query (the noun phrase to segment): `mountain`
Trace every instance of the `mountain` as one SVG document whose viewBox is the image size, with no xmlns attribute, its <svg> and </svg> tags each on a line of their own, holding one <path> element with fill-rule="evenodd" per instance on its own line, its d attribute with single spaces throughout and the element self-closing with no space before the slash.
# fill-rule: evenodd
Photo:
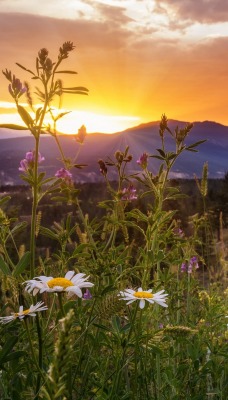
<svg viewBox="0 0 228 400">
<path fill-rule="evenodd" d="M 159 121 L 144 124 L 119 132 L 110 135 L 98 133 L 89 134 L 86 138 L 84 144 L 80 146 L 72 135 L 60 135 L 59 138 L 66 157 L 74 158 L 79 151 L 76 161 L 79 164 L 88 164 L 83 170 L 78 169 L 74 169 L 73 174 L 75 181 L 82 182 L 95 182 L 104 178 L 99 171 L 98 159 L 103 159 L 105 162 L 109 157 L 113 158 L 115 151 L 119 150 L 123 151 L 128 145 L 133 158 L 132 162 L 128 164 L 128 173 L 140 172 L 140 169 L 136 162 L 140 155 L 145 151 L 150 154 L 158 154 L 156 150 L 161 147 L 161 140 L 159 134 Z M 209 165 L 209 178 L 222 178 L 228 169 L 228 127 L 215 122 L 205 121 L 203 122 L 195 122 L 191 131 L 185 141 L 187 145 L 191 144 L 200 140 L 206 139 L 207 141 L 199 146 L 197 153 L 188 152 L 184 152 L 176 163 L 170 176 L 180 178 L 193 178 L 194 173 L 200 178 L 204 162 L 208 161 Z M 18 169 L 20 160 L 24 158 L 26 152 L 34 149 L 34 139 L 31 135 L 27 136 L 15 137 L 15 132 L 12 132 L 12 138 L 4 138 L 0 140 L 0 184 L 18 184 L 22 183 Z M 46 171 L 47 176 L 54 175 L 57 169 L 61 168 L 60 154 L 54 139 L 51 136 L 43 135 L 40 141 L 40 152 L 45 157 L 45 161 L 40 165 L 40 171 Z M 173 131 L 176 127 L 182 128 L 186 126 L 187 122 L 172 120 L 168 120 L 168 127 Z M 149 162 L 150 170 L 155 174 L 157 173 L 160 161 L 150 157 Z M 167 147 L 169 151 L 173 150 L 175 146 L 174 140 L 167 131 L 165 134 Z M 117 177 L 113 167 L 108 167 L 108 175 L 111 180 Z M 10 136 L 10 131 L 0 129 L 0 138 L 6 135 Z"/>
</svg>

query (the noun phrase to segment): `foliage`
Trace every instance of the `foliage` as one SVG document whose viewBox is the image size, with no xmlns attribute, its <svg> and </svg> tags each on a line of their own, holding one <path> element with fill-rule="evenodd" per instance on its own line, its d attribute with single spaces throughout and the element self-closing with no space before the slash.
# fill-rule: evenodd
<svg viewBox="0 0 228 400">
<path fill-rule="evenodd" d="M 28 83 L 24 84 L 7 70 L 3 73 L 9 81 L 9 91 L 14 99 L 24 125 L 16 127 L 29 129 L 34 138 L 34 150 L 27 152 L 20 165 L 21 178 L 31 189 L 31 220 L 20 222 L 16 215 L 8 215 L 8 196 L 0 198 L 0 234 L 1 322 L 0 357 L 1 376 L 0 387 L 1 399 L 70 399 L 75 400 L 178 399 L 225 399 L 227 391 L 227 288 L 227 262 L 224 246 L 218 256 L 223 273 L 221 284 L 209 282 L 206 271 L 212 267 L 209 263 L 210 227 L 206 208 L 207 186 L 207 164 L 204 168 L 202 180 L 197 182 L 203 203 L 202 212 L 191 217 L 191 235 L 185 234 L 177 217 L 178 210 L 169 207 L 170 202 L 175 204 L 184 195 L 169 181 L 169 174 L 177 158 L 186 151 L 195 152 L 202 141 L 186 146 L 185 139 L 192 129 L 191 123 L 183 129 L 170 130 L 166 116 L 162 116 L 160 126 L 161 147 L 153 154 L 143 153 L 138 160 L 139 172 L 128 177 L 125 166 L 133 160 L 128 147 L 123 153 L 117 150 L 112 159 L 97 161 L 107 186 L 108 196 L 98 204 L 103 212 L 96 219 L 81 210 L 80 190 L 73 184 L 71 169 L 84 167 L 65 156 L 58 140 L 57 123 L 66 113 L 61 110 L 55 115 L 52 103 L 57 96 L 60 106 L 63 93 L 87 94 L 88 90 L 81 86 L 66 88 L 56 76 L 63 73 L 75 74 L 68 70 L 59 70 L 60 65 L 74 48 L 70 41 L 60 47 L 57 62 L 52 62 L 46 49 L 39 50 L 34 72 L 17 63 L 20 68 L 42 85 L 34 90 L 42 104 L 36 109 Z M 39 151 L 39 139 L 45 133 L 51 134 L 59 149 L 63 166 L 54 177 L 46 179 L 39 166 L 43 159 Z M 63 203 L 66 211 L 62 219 L 43 226 L 42 214 L 50 203 L 58 209 Z M 148 157 L 160 159 L 160 167 L 156 176 L 148 170 Z M 176 150 L 170 152 L 166 150 L 166 135 L 172 135 Z M 109 168 L 116 168 L 119 182 L 109 181 Z M 79 151 L 86 134 L 85 127 L 80 127 L 78 134 Z M 26 94 L 30 112 L 18 102 Z M 43 253 L 37 252 L 40 237 L 46 245 Z M 136 207 L 137 202 L 147 198 L 146 208 Z M 52 116 L 52 125 L 44 123 L 47 114 Z M 29 233 L 29 247 L 24 232 Z M 43 204 L 43 211 L 38 207 Z M 48 198 L 49 202 L 41 203 Z"/>
</svg>

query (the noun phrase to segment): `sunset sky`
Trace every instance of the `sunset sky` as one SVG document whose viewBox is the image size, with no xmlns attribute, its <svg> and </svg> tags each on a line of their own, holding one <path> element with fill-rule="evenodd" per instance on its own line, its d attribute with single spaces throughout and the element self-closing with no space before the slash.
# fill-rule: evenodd
<svg viewBox="0 0 228 400">
<path fill-rule="evenodd" d="M 228 126 L 228 1 L 219 0 L 0 0 L 0 28 L 1 70 L 10 69 L 21 80 L 29 80 L 29 75 L 16 66 L 15 61 L 35 71 L 35 60 L 37 53 L 44 46 L 50 51 L 50 58 L 54 61 L 57 56 L 59 47 L 66 41 L 71 41 L 77 46 L 64 63 L 64 68 L 76 70 L 79 75 L 62 77 L 65 82 L 74 86 L 86 86 L 89 90 L 89 96 L 80 96 L 64 95 L 63 105 L 66 110 L 72 110 L 59 127 L 62 132 L 75 133 L 82 124 L 86 125 L 88 132 L 114 132 L 146 122 L 158 120 L 164 112 L 168 118 L 191 122 L 208 120 L 216 121 Z M 0 80 L 0 123 L 9 122 L 16 122 L 15 108 L 7 89 L 8 83 L 1 73 Z M 26 101 L 22 96 L 21 101 Z"/>
</svg>

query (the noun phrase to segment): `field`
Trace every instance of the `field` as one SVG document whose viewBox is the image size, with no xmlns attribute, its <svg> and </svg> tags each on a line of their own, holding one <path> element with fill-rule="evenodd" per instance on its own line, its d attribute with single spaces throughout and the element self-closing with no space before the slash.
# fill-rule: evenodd
<svg viewBox="0 0 228 400">
<path fill-rule="evenodd" d="M 60 96 L 62 88 L 55 75 L 60 64 L 74 48 L 70 41 L 61 46 L 57 64 L 49 65 L 46 49 L 41 49 L 38 55 L 36 72 L 27 71 L 42 83 L 45 90 L 38 93 L 43 102 L 32 117 L 18 100 L 24 94 L 31 105 L 31 92 L 7 70 L 4 74 L 10 83 L 9 90 L 16 103 L 20 116 L 34 137 L 34 150 L 28 149 L 19 166 L 22 185 L 16 188 L 2 187 L 0 199 L 0 277 L 1 281 L 0 312 L 0 395 L 2 400 L 42 399 L 51 400 L 143 400 L 147 399 L 164 400 L 226 400 L 228 388 L 228 342 L 227 277 L 228 269 L 227 246 L 227 173 L 221 181 L 208 180 L 208 165 L 205 161 L 201 177 L 191 181 L 170 180 L 170 174 L 177 158 L 191 152 L 193 161 L 198 147 L 203 145 L 204 140 L 186 145 L 185 140 L 187 136 L 191 137 L 191 124 L 171 131 L 166 116 L 162 115 L 158 133 L 161 147 L 154 154 L 138 153 L 138 171 L 130 176 L 126 172 L 127 165 L 132 162 L 131 149 L 116 150 L 111 158 L 97 161 L 104 184 L 76 185 L 72 178 L 72 169 L 84 167 L 63 152 L 55 129 L 56 122 L 65 115 L 53 116 L 53 128 L 44 125 L 44 116 L 52 111 L 50 104 L 54 95 Z M 46 128 L 59 148 L 62 166 L 53 176 L 47 178 L 41 166 L 44 158 L 40 152 L 39 141 Z M 82 126 L 77 137 L 78 155 L 87 133 Z M 148 167 L 148 161 L 154 158 L 160 162 L 156 175 Z M 174 152 L 167 151 L 166 144 L 167 135 L 171 136 L 175 147 Z M 109 180 L 109 172 L 112 168 L 118 178 L 114 181 Z M 86 88 L 72 88 L 77 94 Z"/>
</svg>

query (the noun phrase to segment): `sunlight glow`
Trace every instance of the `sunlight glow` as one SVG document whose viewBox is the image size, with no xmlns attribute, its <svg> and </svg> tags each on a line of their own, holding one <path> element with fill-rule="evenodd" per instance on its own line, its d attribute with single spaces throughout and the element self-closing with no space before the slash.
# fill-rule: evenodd
<svg viewBox="0 0 228 400">
<path fill-rule="evenodd" d="M 63 133 L 72 134 L 76 134 L 81 125 L 85 125 L 88 133 L 92 133 L 96 132 L 103 133 L 109 133 L 107 134 L 118 132 L 134 126 L 142 122 L 139 117 L 126 116 L 122 116 L 102 115 L 93 113 L 72 111 L 70 114 L 66 115 L 63 119 L 58 121 L 57 130 Z"/>
<path fill-rule="evenodd" d="M 86 126 L 87 133 L 95 133 L 95 132 L 108 134 L 122 131 L 129 128 L 137 125 L 143 122 L 139 117 L 125 116 L 120 116 L 104 115 L 87 112 L 77 111 L 72 111 L 57 122 L 57 131 L 62 133 L 69 134 L 76 134 L 81 126 L 84 125 Z M 9 113 L 5 112 L 0 114 L 0 124 L 6 124 L 11 123 L 13 124 L 24 125 L 20 117 L 17 113 Z M 4 105 L 4 108 L 7 109 L 16 108 L 12 103 L 0 102 L 0 107 Z M 52 120 L 49 118 L 44 121 L 52 126 Z M 58 112 L 63 112 L 66 110 L 60 110 Z"/>
</svg>

